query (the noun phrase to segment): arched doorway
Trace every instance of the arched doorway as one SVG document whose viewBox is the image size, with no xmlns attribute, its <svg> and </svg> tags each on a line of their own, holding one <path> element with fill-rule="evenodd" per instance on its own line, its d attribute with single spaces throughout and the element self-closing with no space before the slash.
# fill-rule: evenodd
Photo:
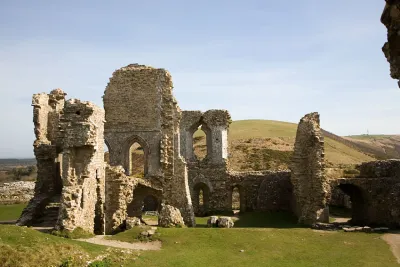
<svg viewBox="0 0 400 267">
<path fill-rule="evenodd" d="M 204 183 L 200 182 L 195 185 L 193 189 L 193 195 L 194 193 L 193 199 L 194 199 L 193 203 L 194 211 L 196 216 L 205 216 L 208 214 L 209 210 L 209 198 L 210 190 L 208 186 Z"/>
<path fill-rule="evenodd" d="M 364 225 L 368 224 L 368 204 L 366 200 L 366 197 L 361 188 L 355 185 L 351 184 L 340 184 L 332 188 L 332 194 L 329 207 L 330 217 L 333 218 L 336 222 L 341 223 L 357 224 Z"/>
<path fill-rule="evenodd" d="M 142 185 L 138 185 L 133 192 L 133 197 L 132 201 L 128 205 L 127 209 L 127 213 L 128 217 L 138 217 L 144 222 L 149 225 L 158 225 L 158 213 L 161 208 L 161 191 Z"/>
</svg>

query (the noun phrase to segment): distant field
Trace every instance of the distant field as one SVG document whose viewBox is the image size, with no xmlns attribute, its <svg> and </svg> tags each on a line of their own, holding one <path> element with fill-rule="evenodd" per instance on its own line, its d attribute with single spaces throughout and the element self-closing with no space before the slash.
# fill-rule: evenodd
<svg viewBox="0 0 400 267">
<path fill-rule="evenodd" d="M 0 159 L 0 171 L 6 171 L 16 167 L 25 166 L 29 166 L 36 165 L 36 160 L 35 158 L 19 159 L 14 159 L 2 158 L 4 159 Z"/>
</svg>

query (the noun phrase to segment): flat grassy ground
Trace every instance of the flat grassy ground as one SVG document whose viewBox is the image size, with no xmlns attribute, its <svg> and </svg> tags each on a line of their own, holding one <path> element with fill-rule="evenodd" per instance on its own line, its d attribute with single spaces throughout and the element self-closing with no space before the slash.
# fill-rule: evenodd
<svg viewBox="0 0 400 267">
<path fill-rule="evenodd" d="M 0 221 L 7 221 L 14 220 L 18 219 L 21 214 L 23 209 L 25 208 L 26 204 L 14 204 L 10 205 L 0 205 Z"/>
<path fill-rule="evenodd" d="M 368 266 L 391 267 L 398 266 L 387 244 L 381 239 L 379 234 L 332 232 L 319 232 L 298 226 L 294 217 L 286 213 L 246 213 L 241 215 L 235 224 L 235 228 L 227 229 L 205 228 L 207 218 L 197 218 L 198 228 L 158 228 L 163 246 L 160 251 L 146 251 L 129 253 L 125 250 L 113 249 L 45 234 L 29 228 L 5 225 L 0 225 L 0 266 L 20 267 L 31 266 L 58 266 L 67 259 L 71 257 L 74 266 L 85 266 L 86 262 L 102 255 L 110 258 L 113 262 L 112 266 L 169 266 L 179 267 L 196 266 L 283 266 L 287 267 L 298 266 L 335 266 L 347 267 Z M 128 231 L 116 235 L 113 239 L 120 239 L 126 242 L 134 242 L 137 235 Z"/>
</svg>

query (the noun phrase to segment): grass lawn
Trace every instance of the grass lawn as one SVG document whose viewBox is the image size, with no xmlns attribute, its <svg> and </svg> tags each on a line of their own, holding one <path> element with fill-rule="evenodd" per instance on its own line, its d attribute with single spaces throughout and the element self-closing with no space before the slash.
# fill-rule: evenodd
<svg viewBox="0 0 400 267">
<path fill-rule="evenodd" d="M 244 213 L 235 224 L 235 228 L 227 229 L 204 228 L 207 218 L 196 218 L 199 228 L 159 228 L 160 238 L 164 244 L 160 251 L 143 251 L 134 264 L 129 264 L 125 266 L 172 266 L 176 267 L 183 266 L 303 266 L 349 266 L 353 267 L 360 266 L 398 266 L 394 257 L 390 251 L 388 245 L 381 239 L 379 234 L 332 232 L 320 232 L 298 226 L 291 215 L 283 213 L 268 214 L 264 213 Z M 129 242 L 129 231 L 120 234 L 121 240 Z M 113 239 L 119 239 L 117 234 Z"/>
<path fill-rule="evenodd" d="M 17 220 L 21 214 L 23 209 L 25 208 L 26 204 L 12 204 L 10 205 L 0 205 L 0 221 L 4 221 Z"/>
<path fill-rule="evenodd" d="M 297 225 L 295 219 L 292 215 L 284 213 L 243 213 L 239 218 L 232 229 L 205 228 L 207 218 L 197 218 L 198 228 L 158 228 L 163 248 L 159 251 L 146 251 L 127 253 L 120 249 L 113 249 L 41 233 L 30 228 L 4 225 L 0 225 L 0 266 L 58 266 L 68 258 L 72 258 L 73 266 L 84 266 L 88 260 L 92 260 L 100 255 L 108 256 L 113 262 L 112 266 L 168 266 L 181 267 L 192 266 L 317 266 L 339 266 L 344 267 L 371 266 L 398 266 L 387 244 L 381 239 L 379 234 L 332 232 L 319 232 Z M 117 235 L 112 239 L 119 239 L 128 242 L 134 242 L 138 232 L 133 229 Z"/>
<path fill-rule="evenodd" d="M 50 266 L 77 267 L 87 266 L 87 263 L 102 259 L 97 257 L 107 257 L 115 263 L 113 266 L 118 266 L 125 265 L 127 261 L 132 262 L 137 258 L 137 252 L 132 252 L 120 249 L 115 249 L 59 237 L 48 234 L 45 234 L 27 227 L 22 227 L 7 225 L 0 225 L 0 266 L 5 267 L 24 267 L 41 266 L 46 267 Z M 93 266 L 105 266 L 103 265 L 90 265 Z M 70 263 L 68 266 L 66 262 Z"/>
</svg>

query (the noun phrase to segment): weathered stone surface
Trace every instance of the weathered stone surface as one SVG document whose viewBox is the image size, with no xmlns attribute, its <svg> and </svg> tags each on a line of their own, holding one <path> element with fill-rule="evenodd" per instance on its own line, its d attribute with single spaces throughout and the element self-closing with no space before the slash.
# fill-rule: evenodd
<svg viewBox="0 0 400 267">
<path fill-rule="evenodd" d="M 362 163 L 359 168 L 360 169 L 360 173 L 359 177 L 362 178 L 384 178 L 388 177 L 399 178 L 400 180 L 400 160 L 396 159 L 392 159 L 390 160 L 383 160 L 367 162 Z"/>
<path fill-rule="evenodd" d="M 1 185 L 0 186 L 0 204 L 9 204 L 22 203 L 26 203 L 30 201 L 34 195 L 35 182 L 21 181 L 17 181 L 19 182 L 15 182 L 5 183 Z"/>
<path fill-rule="evenodd" d="M 234 223 L 231 217 L 221 216 L 223 217 L 219 217 L 218 222 L 218 227 L 223 228 L 232 228 L 234 225 Z"/>
<path fill-rule="evenodd" d="M 35 185 L 34 196 L 30 201 L 18 220 L 17 225 L 31 225 L 40 218 L 46 216 L 46 205 L 53 199 L 58 199 L 61 192 L 62 185 L 60 171 L 60 166 L 58 153 L 62 152 L 62 146 L 59 142 L 58 136 L 59 124 L 65 101 L 65 93 L 60 89 L 55 89 L 49 94 L 44 93 L 34 94 L 32 98 L 33 114 L 34 131 L 36 139 L 33 144 L 35 157 L 37 162 L 37 181 Z M 55 221 L 52 223 L 54 227 Z"/>
<path fill-rule="evenodd" d="M 185 225 L 179 209 L 169 205 L 162 205 L 161 211 L 159 215 L 159 226 L 164 227 L 173 227 L 180 226 L 180 227 Z"/>
<path fill-rule="evenodd" d="M 393 79 L 400 79 L 400 0 L 386 0 L 386 4 L 381 17 L 381 22 L 386 26 L 387 30 L 387 41 L 382 48 L 382 50 L 387 60 L 390 64 L 390 74 Z"/>
<path fill-rule="evenodd" d="M 300 121 L 297 131 L 291 168 L 292 172 L 291 178 L 295 200 L 295 212 L 297 215 L 300 223 L 311 225 L 322 220 L 325 214 L 326 202 L 329 192 L 330 186 L 324 174 L 324 142 L 320 127 L 319 113 L 311 113 L 304 116 Z"/>
<path fill-rule="evenodd" d="M 217 226 L 218 216 L 210 216 L 210 217 L 207 221 L 207 227 L 215 227 Z"/>
<path fill-rule="evenodd" d="M 132 64 L 115 71 L 108 84 L 103 98 L 106 115 L 105 132 L 105 138 L 109 148 L 109 164 L 115 166 L 122 165 L 129 175 L 130 157 L 130 148 L 135 142 L 140 144 L 144 152 L 144 180 L 152 181 L 150 187 L 161 189 L 162 196 L 160 197 L 164 203 L 179 208 L 187 226 L 195 226 L 194 215 L 189 190 L 186 163 L 180 155 L 179 145 L 180 141 L 179 125 L 181 117 L 181 112 L 172 93 L 173 86 L 171 76 L 168 71 L 137 64 Z"/>
<path fill-rule="evenodd" d="M 84 102 L 74 99 L 66 101 L 60 123 L 60 130 L 58 138 L 62 144 L 63 151 L 62 156 L 62 177 L 63 183 L 60 212 L 57 224 L 57 228 L 72 230 L 78 227 L 90 232 L 104 233 L 105 222 L 104 221 L 104 210 L 103 206 L 104 200 L 105 173 L 104 154 L 104 110 L 89 102 Z"/>
<path fill-rule="evenodd" d="M 140 226 L 141 224 L 140 218 L 134 217 L 127 217 L 126 220 L 126 228 L 127 230 L 131 229 L 136 226 Z"/>
</svg>

